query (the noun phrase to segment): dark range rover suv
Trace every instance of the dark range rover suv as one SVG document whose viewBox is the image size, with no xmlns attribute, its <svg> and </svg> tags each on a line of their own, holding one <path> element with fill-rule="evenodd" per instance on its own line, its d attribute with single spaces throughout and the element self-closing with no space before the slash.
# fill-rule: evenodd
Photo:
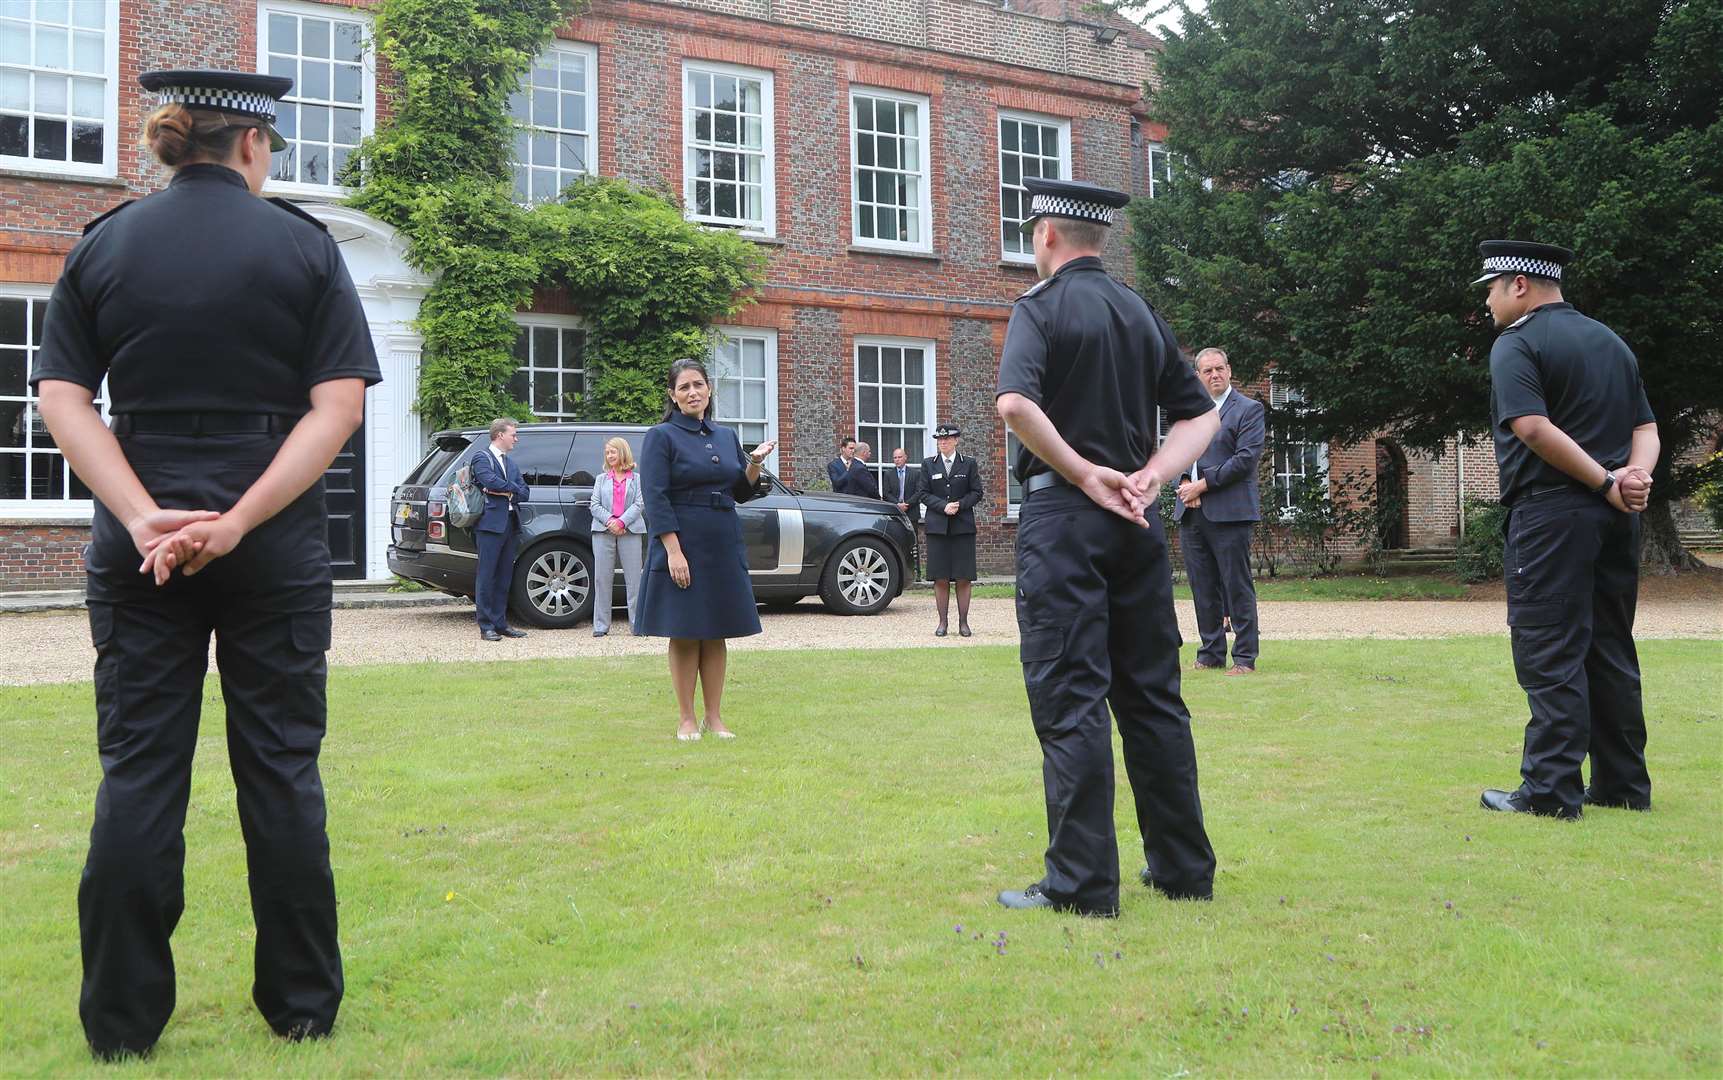
<svg viewBox="0 0 1723 1080">
<path fill-rule="evenodd" d="M 852 615 L 877 614 L 903 590 L 915 536 L 908 518 L 889 503 L 844 495 L 796 490 L 763 473 L 757 498 L 737 506 L 755 595 L 764 605 L 787 605 L 817 593 L 829 611 Z M 522 529 L 509 606 L 523 622 L 542 627 L 568 627 L 589 618 L 593 599 L 590 517 L 587 504 L 595 477 L 602 469 L 604 442 L 621 435 L 638 454 L 646 426 L 523 423 L 512 455 L 532 493 L 519 508 Z M 391 505 L 393 532 L 387 560 L 392 573 L 452 595 L 473 596 L 478 550 L 471 530 L 448 525 L 443 497 L 458 467 L 490 443 L 485 429 L 437 432 L 429 453 L 393 493 Z M 614 606 L 626 605 L 620 570 L 611 586 Z"/>
</svg>

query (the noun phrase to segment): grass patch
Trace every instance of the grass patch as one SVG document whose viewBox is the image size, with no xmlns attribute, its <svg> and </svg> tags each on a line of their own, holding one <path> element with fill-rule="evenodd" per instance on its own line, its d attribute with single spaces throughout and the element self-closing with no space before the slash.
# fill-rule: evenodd
<svg viewBox="0 0 1723 1080">
<path fill-rule="evenodd" d="M 1716 1075 L 1723 1066 L 1719 787 L 1723 644 L 1643 643 L 1656 811 L 1594 811 L 1576 825 L 1487 814 L 1476 807 L 1478 789 L 1515 781 L 1524 706 L 1502 638 L 1442 641 L 1301 643 L 1273 649 L 1256 678 L 1189 677 L 1209 825 L 1221 864 L 1215 904 L 1173 904 L 1129 886 L 1116 922 L 1000 911 L 993 894 L 1037 878 L 1045 835 L 1038 756 L 1012 648 L 875 653 L 838 665 L 830 652 L 742 655 L 732 667 L 728 717 L 740 740 L 676 744 L 662 662 L 655 658 L 335 670 L 324 759 L 349 993 L 333 1041 L 296 1047 L 275 1042 L 249 1003 L 252 932 L 215 681 L 211 680 L 188 826 L 187 912 L 175 938 L 180 1003 L 154 1060 L 126 1071 L 136 1075 L 731 1074 L 1524 1075 Z M 0 914 L 0 1058 L 7 1073 L 91 1073 L 75 1015 L 79 968 L 74 900 L 97 779 L 89 685 L 0 689 L 0 868 L 8 889 Z M 1117 814 L 1127 877 L 1141 862 L 1123 770 Z"/>
<path fill-rule="evenodd" d="M 1265 601 L 1411 600 L 1446 599 L 1463 599 L 1467 594 L 1466 587 L 1451 578 L 1429 575 L 1413 575 L 1382 577 L 1345 575 L 1332 577 L 1259 579 L 1255 582 L 1258 599 Z M 975 585 L 973 596 L 984 598 L 1012 598 L 1016 594 L 1014 585 Z M 1187 583 L 1175 583 L 1175 597 L 1187 600 L 1192 597 Z"/>
</svg>

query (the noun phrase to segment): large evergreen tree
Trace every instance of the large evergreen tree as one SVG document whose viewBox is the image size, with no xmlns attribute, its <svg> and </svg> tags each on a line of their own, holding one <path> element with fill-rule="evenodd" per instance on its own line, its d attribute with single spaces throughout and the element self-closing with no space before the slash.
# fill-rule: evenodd
<svg viewBox="0 0 1723 1080">
<path fill-rule="evenodd" d="M 1488 435 L 1488 351 L 1496 334 L 1475 288 L 1476 242 L 1490 237 L 1535 239 L 1576 249 L 1564 292 L 1580 309 L 1614 327 L 1638 356 L 1665 448 L 1648 525 L 1648 565 L 1690 565 L 1676 539 L 1667 501 L 1693 482 L 1669 462 L 1715 429 L 1723 393 L 1723 0 L 1211 0 L 1203 12 L 1186 11 L 1182 33 L 1169 35 L 1150 105 L 1181 165 L 1168 195 L 1133 207 L 1140 285 L 1191 344 L 1225 343 L 1243 376 L 1272 366 L 1316 406 L 1307 423 L 1316 437 L 1357 440 L 1385 430 L 1411 446 L 1436 450 L 1447 437 Z"/>
</svg>

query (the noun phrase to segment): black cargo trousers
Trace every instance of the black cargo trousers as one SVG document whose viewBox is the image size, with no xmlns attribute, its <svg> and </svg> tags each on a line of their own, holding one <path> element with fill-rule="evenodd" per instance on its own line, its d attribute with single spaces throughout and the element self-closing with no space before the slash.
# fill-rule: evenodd
<svg viewBox="0 0 1723 1080">
<path fill-rule="evenodd" d="M 1529 701 L 1531 716 L 1525 731 L 1521 786 L 1535 810 L 1578 815 L 1583 799 L 1582 761 L 1590 755 L 1593 797 L 1598 801 L 1648 807 L 1651 789 L 1644 753 L 1646 738 L 1638 660 L 1632 634 L 1637 597 L 1641 535 L 1640 515 L 1619 512 L 1599 497 L 1574 486 L 1538 491 L 1515 500 L 1505 528 L 1504 561 L 1508 614 L 1516 676 Z"/>
<path fill-rule="evenodd" d="M 103 778 L 97 794 L 90 847 L 78 894 L 83 966 L 80 1017 L 96 1053 L 143 1052 L 156 1042 L 175 1006 L 175 976 L 170 939 L 184 908 L 184 827 L 212 631 L 226 712 L 227 743 L 246 852 L 256 932 L 253 999 L 271 1028 L 285 1036 L 321 1035 L 331 1030 L 344 989 L 318 756 L 326 722 L 326 651 L 330 645 L 332 585 L 322 481 L 193 578 L 177 572 L 163 588 L 136 571 L 141 560 L 123 523 L 97 502 L 88 557 L 90 622 L 96 653 L 97 738 Z M 226 510 L 261 474 L 285 439 L 280 434 L 190 435 L 139 434 L 121 437 L 121 446 L 145 487 L 163 508 Z"/>
<path fill-rule="evenodd" d="M 1032 493 L 1021 507 L 1017 540 L 1017 612 L 1022 666 L 1033 724 L 1041 745 L 1049 838 L 1042 889 L 1050 899 L 1087 913 L 1110 913 L 1118 909 L 1120 876 L 1114 817 L 1114 769 L 1109 706 L 1118 726 L 1146 859 L 1158 889 L 1176 898 L 1210 895 L 1216 860 L 1204 827 L 1190 719 L 1180 694 L 1179 632 L 1173 604 L 1169 553 L 1161 520 L 1151 511 L 1146 529 L 1097 506 L 1077 489 L 1058 484 Z"/>
</svg>

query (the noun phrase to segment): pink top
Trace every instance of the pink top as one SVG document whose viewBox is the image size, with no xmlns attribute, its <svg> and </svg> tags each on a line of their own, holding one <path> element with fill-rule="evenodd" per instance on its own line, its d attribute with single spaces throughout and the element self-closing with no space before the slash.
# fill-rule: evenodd
<svg viewBox="0 0 1723 1080">
<path fill-rule="evenodd" d="M 626 492 L 628 480 L 633 472 L 619 474 L 611 472 L 613 487 L 612 510 L 613 519 L 620 519 L 626 508 Z"/>
</svg>

